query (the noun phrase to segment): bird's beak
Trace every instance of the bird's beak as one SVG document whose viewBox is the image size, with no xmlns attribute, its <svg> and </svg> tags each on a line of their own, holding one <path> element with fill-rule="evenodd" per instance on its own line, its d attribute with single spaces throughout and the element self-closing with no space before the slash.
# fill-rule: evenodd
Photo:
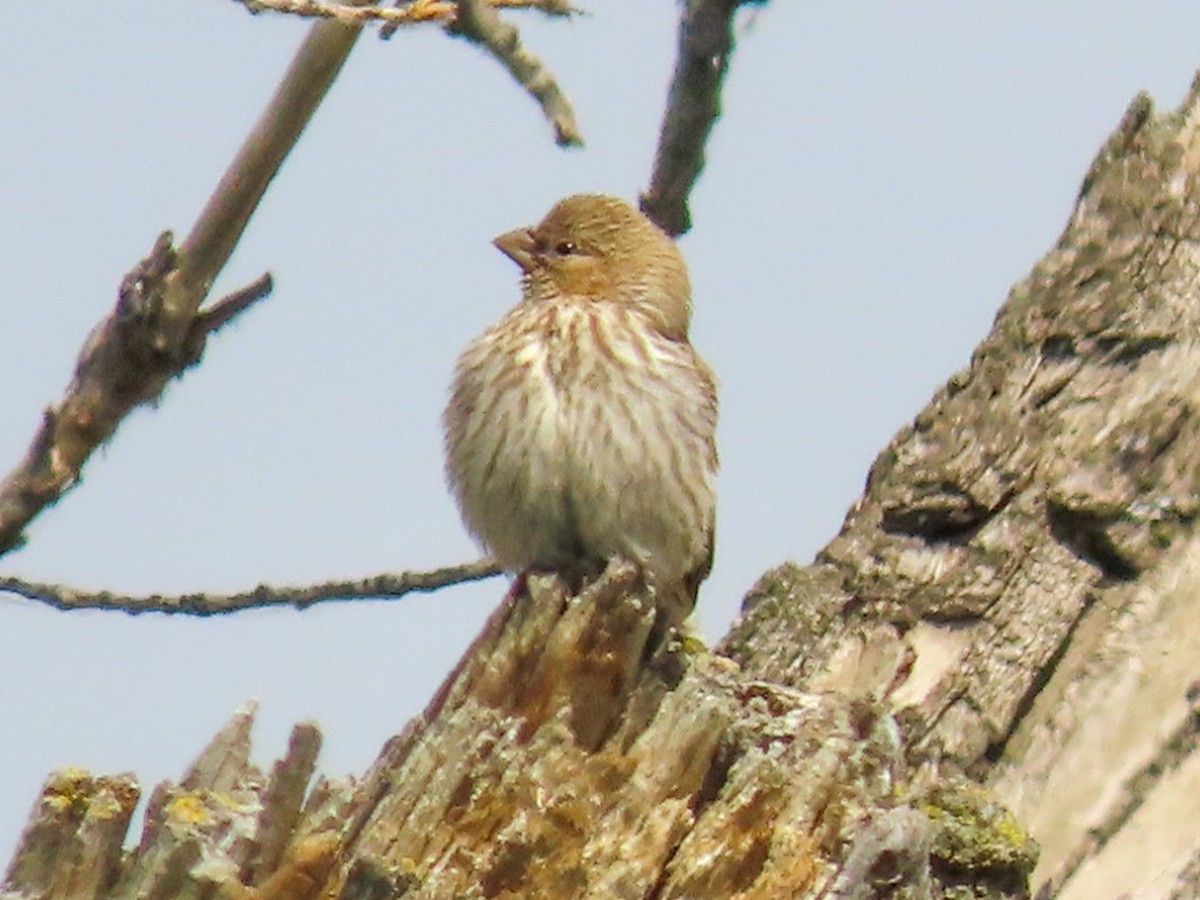
<svg viewBox="0 0 1200 900">
<path fill-rule="evenodd" d="M 523 272 L 528 273 L 534 268 L 535 262 L 534 257 L 535 241 L 531 228 L 520 228 L 504 233 L 493 240 L 494 246 L 519 265 Z"/>
</svg>

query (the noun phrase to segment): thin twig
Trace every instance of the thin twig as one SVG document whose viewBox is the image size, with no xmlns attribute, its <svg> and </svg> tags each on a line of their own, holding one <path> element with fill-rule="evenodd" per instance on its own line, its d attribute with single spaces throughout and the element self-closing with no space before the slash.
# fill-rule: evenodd
<svg viewBox="0 0 1200 900">
<path fill-rule="evenodd" d="M 177 595 L 125 595 L 107 591 L 88 591 L 56 584 L 33 582 L 10 576 L 0 576 L 0 593 L 5 591 L 67 611 L 85 609 L 115 610 L 134 615 L 151 612 L 200 616 L 222 615 L 253 608 L 288 606 L 301 610 L 320 602 L 374 598 L 395 599 L 414 592 L 430 592 L 449 586 L 491 577 L 502 572 L 490 558 L 476 562 L 426 571 L 387 573 L 356 580 L 331 581 L 312 585 L 274 587 L 262 584 L 249 591 L 222 595 L 197 592 Z"/>
<path fill-rule="evenodd" d="M 454 0 L 415 0 L 397 8 L 377 6 L 357 6 L 326 0 L 235 0 L 253 14 L 266 11 L 288 14 L 304 18 L 319 18 L 334 19 L 346 25 L 363 25 L 377 21 L 386 23 L 389 35 L 399 27 L 436 22 L 446 23 L 454 20 L 457 14 L 457 7 Z M 562 0 L 485 0 L 490 5 L 498 8 L 535 9 L 548 15 L 569 16 L 578 11 Z"/>
<path fill-rule="evenodd" d="M 561 146 L 582 146 L 583 138 L 575 122 L 573 108 L 551 73 L 538 58 L 523 48 L 517 28 L 503 20 L 492 6 L 482 0 L 457 0 L 457 16 L 447 27 L 449 32 L 463 37 L 485 48 L 503 64 L 514 78 L 540 105 L 545 116 L 554 129 L 556 143 Z"/>
<path fill-rule="evenodd" d="M 721 89 L 734 47 L 733 20 L 736 10 L 744 3 L 761 3 L 765 0 L 685 0 L 680 18 L 678 54 L 649 189 L 641 197 L 641 209 L 668 233 L 675 236 L 685 233 L 691 226 L 688 197 L 705 164 L 704 148 L 712 128 L 721 111 Z"/>
<path fill-rule="evenodd" d="M 273 288 L 273 280 L 270 273 L 264 273 L 259 279 L 243 288 L 228 295 L 200 312 L 195 323 L 198 330 L 206 335 L 214 333 L 251 306 L 252 304 L 268 295 Z"/>
</svg>

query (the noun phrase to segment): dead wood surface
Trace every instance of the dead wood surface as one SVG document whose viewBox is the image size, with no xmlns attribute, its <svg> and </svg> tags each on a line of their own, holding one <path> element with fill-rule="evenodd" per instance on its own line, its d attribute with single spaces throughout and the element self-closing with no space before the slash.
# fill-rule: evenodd
<svg viewBox="0 0 1200 900">
<path fill-rule="evenodd" d="M 875 460 L 865 493 L 812 567 L 785 566 L 764 578 L 722 648 L 757 678 L 810 690 L 833 689 L 885 700 L 902 724 L 908 759 L 929 769 L 954 764 L 983 778 L 1043 845 L 1036 881 L 1065 898 L 1194 896 L 1200 834 L 1179 824 L 1200 812 L 1200 759 L 1196 753 L 1200 626 L 1200 538 L 1194 525 L 1200 505 L 1200 255 L 1198 82 L 1179 111 L 1156 115 L 1148 97 L 1138 96 L 1086 176 L 1073 214 L 1058 244 L 1012 292 L 973 358 Z"/>
<path fill-rule="evenodd" d="M 573 598 L 555 578 L 531 578 L 529 595 L 507 598 L 425 712 L 389 743 L 361 783 L 319 781 L 306 800 L 304 788 L 313 772 L 319 736 L 313 725 L 298 726 L 287 757 L 267 776 L 249 762 L 251 711 L 237 715 L 176 785 L 160 785 L 151 797 L 139 846 L 122 857 L 119 845 L 138 793 L 129 776 L 117 779 L 122 802 L 112 802 L 109 784 L 79 772 L 57 773 L 47 782 L 3 888 L 5 898 L 174 897 L 305 898 L 640 897 L 677 898 L 870 897 L 878 885 L 900 884 L 899 898 L 940 896 L 949 885 L 969 882 L 981 897 L 1020 897 L 1036 849 L 1005 810 L 975 786 L 951 779 L 919 794 L 908 791 L 896 722 L 873 705 L 835 694 L 816 695 L 752 679 L 693 640 L 658 633 L 655 605 L 632 567 L 614 563 L 603 579 Z"/>
<path fill-rule="evenodd" d="M 1200 474 L 1200 304 L 1196 303 L 1200 82 L 1177 113 L 1158 114 L 1139 96 L 1087 175 L 1062 239 L 1011 294 L 971 361 L 881 453 L 841 532 L 809 567 L 786 564 L 763 578 L 718 654 L 656 629 L 654 598 L 619 564 L 576 598 L 551 579 L 532 579 L 529 594 L 506 599 L 429 707 L 386 746 L 374 767 L 357 783 L 320 780 L 307 794 L 320 735 L 299 725 L 287 757 L 266 775 L 249 763 L 249 712 L 236 717 L 178 783 L 154 790 L 139 844 L 126 854 L 119 847 L 138 792 L 132 778 L 58 772 L 47 782 L 0 892 L 5 897 L 433 898 L 438 897 L 1021 897 L 1036 853 L 1019 821 L 1043 844 L 1035 882 L 1060 897 L 1192 897 L 1200 871 L 1196 739 Z"/>
</svg>

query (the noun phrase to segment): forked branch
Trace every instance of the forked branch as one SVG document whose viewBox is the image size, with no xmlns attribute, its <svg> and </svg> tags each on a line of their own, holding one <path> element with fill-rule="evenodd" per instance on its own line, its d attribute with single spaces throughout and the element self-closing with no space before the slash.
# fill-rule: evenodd
<svg viewBox="0 0 1200 900">
<path fill-rule="evenodd" d="M 71 382 L 61 400 L 47 409 L 22 461 L 0 483 L 0 556 L 21 544 L 27 524 L 79 481 L 82 468 L 95 449 L 112 437 L 122 420 L 137 406 L 157 401 L 169 381 L 200 360 L 207 335 L 228 322 L 271 289 L 268 275 L 207 309 L 200 310 L 215 279 L 230 256 L 267 187 L 333 81 L 360 31 L 333 21 L 316 24 L 296 56 L 270 104 L 243 145 L 183 244 L 175 249 L 170 233 L 161 234 L 149 256 L 124 277 L 115 308 L 92 330 L 81 350 Z"/>
</svg>

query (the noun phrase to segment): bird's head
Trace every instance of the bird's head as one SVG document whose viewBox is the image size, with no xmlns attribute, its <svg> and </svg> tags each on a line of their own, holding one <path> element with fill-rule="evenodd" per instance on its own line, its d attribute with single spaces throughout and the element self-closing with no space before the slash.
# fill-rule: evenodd
<svg viewBox="0 0 1200 900">
<path fill-rule="evenodd" d="M 642 312 L 659 332 L 673 339 L 686 339 L 691 314 L 690 287 L 685 263 L 673 240 L 639 211 L 618 198 L 602 195 L 573 195 L 558 202 L 537 226 L 513 230 L 495 238 L 494 245 L 522 267 L 526 301 L 534 303 L 569 296 L 628 305 Z"/>
</svg>

